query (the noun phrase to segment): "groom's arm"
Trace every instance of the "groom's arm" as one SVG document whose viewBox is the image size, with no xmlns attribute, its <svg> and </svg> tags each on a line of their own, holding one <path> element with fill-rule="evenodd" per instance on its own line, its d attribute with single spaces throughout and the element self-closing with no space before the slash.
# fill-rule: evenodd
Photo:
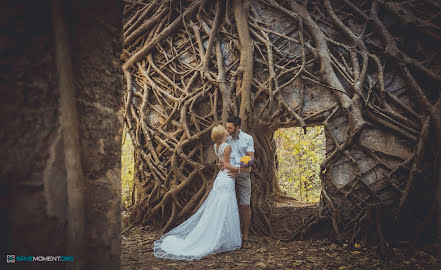
<svg viewBox="0 0 441 270">
<path fill-rule="evenodd" d="M 254 141 L 252 137 L 251 137 L 248 142 L 247 144 L 247 148 L 246 153 L 248 156 L 252 157 L 253 160 L 255 160 L 255 154 L 254 145 Z"/>
</svg>

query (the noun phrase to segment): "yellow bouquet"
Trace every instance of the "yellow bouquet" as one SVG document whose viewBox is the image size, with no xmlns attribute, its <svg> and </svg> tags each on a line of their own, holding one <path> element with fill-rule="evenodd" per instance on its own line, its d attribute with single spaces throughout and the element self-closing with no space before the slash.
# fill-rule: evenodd
<svg viewBox="0 0 441 270">
<path fill-rule="evenodd" d="M 240 160 L 240 166 L 246 168 L 251 167 L 253 165 L 254 161 L 252 157 L 250 156 L 243 156 Z"/>
</svg>

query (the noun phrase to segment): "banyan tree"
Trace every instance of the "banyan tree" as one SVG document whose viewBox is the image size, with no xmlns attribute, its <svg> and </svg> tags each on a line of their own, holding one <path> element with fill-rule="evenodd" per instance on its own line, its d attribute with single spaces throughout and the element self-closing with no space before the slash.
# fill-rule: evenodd
<svg viewBox="0 0 441 270">
<path fill-rule="evenodd" d="M 210 134 L 213 125 L 224 124 L 230 114 L 242 117 L 242 129 L 254 137 L 256 153 L 256 167 L 252 173 L 252 231 L 288 240 L 301 235 L 315 228 L 325 229 L 338 239 L 343 236 L 353 240 L 372 231 L 382 245 L 391 238 L 385 231 L 393 229 L 394 235 L 414 242 L 423 237 L 432 237 L 441 212 L 441 165 L 441 56 L 441 4 L 433 0 L 410 1 L 369 1 L 350 0 L 296 1 L 268 0 L 184 1 L 126 0 L 123 31 L 123 69 L 125 81 L 124 120 L 135 146 L 135 179 L 130 220 L 134 224 L 152 224 L 168 231 L 195 212 L 207 196 L 217 171 Z M 275 201 L 292 200 L 282 192 L 277 179 L 277 159 L 273 133 L 281 127 L 301 127 L 305 129 L 316 125 L 324 125 L 326 138 L 326 155 L 321 167 L 322 188 L 319 204 L 295 222 L 288 222 L 290 216 L 299 215 L 301 211 L 274 212 Z"/>
</svg>

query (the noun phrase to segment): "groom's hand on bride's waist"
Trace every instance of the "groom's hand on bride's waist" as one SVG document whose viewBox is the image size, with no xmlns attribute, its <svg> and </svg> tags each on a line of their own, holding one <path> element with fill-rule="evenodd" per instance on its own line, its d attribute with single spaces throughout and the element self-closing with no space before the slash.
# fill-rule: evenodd
<svg viewBox="0 0 441 270">
<path fill-rule="evenodd" d="M 249 173 L 251 172 L 251 168 L 249 167 L 250 168 L 241 167 L 240 169 L 240 173 Z M 232 178 L 235 179 L 238 174 L 238 172 L 236 172 L 228 171 L 228 175 Z"/>
<path fill-rule="evenodd" d="M 223 161 L 219 161 L 218 164 L 218 168 L 219 170 L 223 170 L 224 169 L 224 165 Z"/>
<path fill-rule="evenodd" d="M 228 171 L 229 178 L 230 177 L 234 179 L 237 175 L 237 173 L 230 171 Z"/>
</svg>

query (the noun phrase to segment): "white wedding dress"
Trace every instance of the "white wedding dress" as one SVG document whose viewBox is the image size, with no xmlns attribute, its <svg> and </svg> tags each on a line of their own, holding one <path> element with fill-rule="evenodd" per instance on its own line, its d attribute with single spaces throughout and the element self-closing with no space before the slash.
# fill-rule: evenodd
<svg viewBox="0 0 441 270">
<path fill-rule="evenodd" d="M 199 259 L 207 255 L 222 252 L 239 249 L 242 241 L 241 237 L 238 207 L 236 199 L 234 179 L 229 177 L 226 169 L 219 172 L 214 182 L 213 187 L 207 198 L 195 214 L 178 226 L 162 236 L 160 239 L 154 242 L 154 256 L 161 258 L 179 260 L 190 260 Z M 217 152 L 215 144 L 215 152 L 219 160 L 223 160 L 225 147 L 229 144 L 222 143 Z"/>
</svg>

